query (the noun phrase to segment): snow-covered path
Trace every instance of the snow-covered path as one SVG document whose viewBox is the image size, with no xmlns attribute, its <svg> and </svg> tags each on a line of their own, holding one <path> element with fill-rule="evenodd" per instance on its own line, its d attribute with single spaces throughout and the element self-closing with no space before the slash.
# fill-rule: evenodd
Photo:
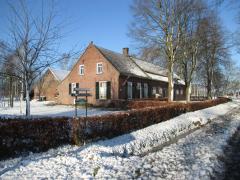
<svg viewBox="0 0 240 180">
<path fill-rule="evenodd" d="M 102 141 L 85 146 L 87 147 L 65 146 L 57 149 L 49 150 L 47 153 L 33 154 L 27 157 L 14 159 L 0 162 L 0 179 L 36 179 L 40 178 L 63 179 L 68 179 L 89 178 L 93 177 L 100 178 L 137 178 L 137 177 L 171 179 L 208 179 L 216 173 L 223 171 L 223 164 L 218 157 L 224 156 L 223 149 L 226 144 L 228 139 L 233 135 L 240 123 L 240 114 L 239 103 L 235 102 L 210 108 L 196 112 L 186 114 L 173 119 L 168 122 L 160 123 L 132 133 L 127 135 L 121 136 L 110 140 Z M 162 126 L 167 127 L 166 125 L 172 122 L 176 123 L 184 118 L 194 118 L 196 116 L 201 119 L 213 117 L 224 114 L 231 111 L 229 114 L 216 118 L 209 124 L 201 128 L 172 144 L 154 152 L 148 152 L 145 156 L 141 156 L 141 153 L 132 153 L 137 155 L 131 155 L 124 157 L 125 152 L 122 151 L 123 144 L 127 147 L 143 149 L 146 144 L 150 146 L 157 143 L 154 137 L 160 137 L 158 134 Z M 137 145 L 137 141 L 141 142 L 139 146 L 127 146 L 133 142 Z M 135 152 L 145 152 L 139 150 Z M 155 136 L 151 136 L 154 132 Z"/>
</svg>

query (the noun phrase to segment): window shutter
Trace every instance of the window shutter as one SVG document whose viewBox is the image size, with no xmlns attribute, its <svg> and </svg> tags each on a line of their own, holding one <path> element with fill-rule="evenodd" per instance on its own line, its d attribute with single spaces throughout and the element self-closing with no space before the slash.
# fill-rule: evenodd
<svg viewBox="0 0 240 180">
<path fill-rule="evenodd" d="M 71 95 L 71 90 L 72 86 L 71 88 L 71 83 L 69 83 L 69 95 Z"/>
<path fill-rule="evenodd" d="M 107 99 L 111 99 L 111 82 L 109 80 L 107 83 Z"/>
<path fill-rule="evenodd" d="M 79 83 L 76 83 L 76 88 L 79 88 Z M 78 92 L 80 91 L 75 91 L 76 94 L 80 93 Z"/>
<path fill-rule="evenodd" d="M 149 85 L 148 83 L 148 96 L 149 98 L 153 96 L 152 95 L 153 88 L 150 83 Z"/>
<path fill-rule="evenodd" d="M 127 82 L 126 82 L 123 87 L 124 93 L 124 98 L 127 99 L 128 99 L 128 86 Z"/>
<path fill-rule="evenodd" d="M 145 88 L 144 87 L 144 83 L 141 83 L 141 88 L 142 94 L 142 98 L 145 98 L 144 94 Z"/>
<path fill-rule="evenodd" d="M 96 99 L 99 99 L 99 82 L 96 82 Z"/>
<path fill-rule="evenodd" d="M 133 94 L 132 92 L 133 96 L 132 98 L 135 99 L 137 94 L 137 85 L 134 81 L 132 84 Z"/>
<path fill-rule="evenodd" d="M 124 93 L 125 99 L 128 99 L 128 84 L 126 82 L 123 88 L 124 88 Z"/>
</svg>

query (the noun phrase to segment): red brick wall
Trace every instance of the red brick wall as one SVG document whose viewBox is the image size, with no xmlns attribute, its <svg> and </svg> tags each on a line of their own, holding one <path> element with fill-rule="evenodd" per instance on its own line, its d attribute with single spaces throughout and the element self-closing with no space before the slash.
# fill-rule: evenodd
<svg viewBox="0 0 240 180">
<path fill-rule="evenodd" d="M 51 101 L 55 101 L 56 99 L 57 87 L 59 83 L 60 82 L 56 80 L 54 76 L 50 70 L 47 70 L 43 77 L 42 89 L 40 93 L 41 96 L 45 96 L 46 98 L 46 100 Z M 33 98 L 38 99 L 39 97 L 39 86 L 36 84 L 34 88 L 34 95 L 35 97 Z"/>
</svg>

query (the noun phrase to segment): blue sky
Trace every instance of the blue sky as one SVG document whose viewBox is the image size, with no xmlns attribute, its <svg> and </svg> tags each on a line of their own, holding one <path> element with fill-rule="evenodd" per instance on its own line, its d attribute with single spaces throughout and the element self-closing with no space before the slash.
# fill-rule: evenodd
<svg viewBox="0 0 240 180">
<path fill-rule="evenodd" d="M 76 46 L 80 48 L 86 47 L 91 40 L 98 45 L 115 51 L 120 52 L 123 47 L 130 47 L 130 51 L 134 48 L 131 39 L 127 36 L 128 26 L 131 21 L 131 17 L 130 6 L 133 0 L 57 0 L 58 20 L 63 22 L 65 25 L 63 31 L 66 35 L 60 42 L 60 50 L 63 52 L 68 50 Z M 230 6 L 218 9 L 224 29 L 230 33 L 235 31 L 238 27 L 236 23 L 236 9 Z M 16 0 L 0 0 L 0 39 L 6 39 L 8 32 L 7 30 L 8 26 L 9 8 L 7 2 L 16 2 Z M 33 12 L 37 12 L 40 1 L 34 0 L 27 0 L 29 6 Z M 235 52 L 234 47 L 232 50 L 232 57 L 240 66 L 240 55 Z"/>
</svg>

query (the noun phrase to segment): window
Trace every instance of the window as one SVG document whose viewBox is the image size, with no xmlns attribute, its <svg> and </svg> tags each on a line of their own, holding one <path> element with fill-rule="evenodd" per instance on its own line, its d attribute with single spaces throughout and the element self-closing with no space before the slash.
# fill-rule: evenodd
<svg viewBox="0 0 240 180">
<path fill-rule="evenodd" d="M 137 88 L 139 92 L 139 98 L 142 98 L 142 90 L 141 83 L 137 83 Z"/>
<path fill-rule="evenodd" d="M 127 85 L 128 99 L 132 99 L 132 82 L 128 82 Z"/>
<path fill-rule="evenodd" d="M 100 81 L 99 84 L 99 99 L 107 99 L 107 82 L 105 81 Z"/>
<path fill-rule="evenodd" d="M 79 73 L 80 75 L 84 75 L 84 65 L 80 65 L 79 68 Z"/>
<path fill-rule="evenodd" d="M 176 95 L 179 95 L 179 91 L 180 90 L 176 89 Z"/>
<path fill-rule="evenodd" d="M 146 83 L 144 83 L 144 98 L 147 98 L 148 96 L 148 84 Z"/>
<path fill-rule="evenodd" d="M 71 83 L 71 94 L 75 94 L 75 90 L 74 90 L 76 87 L 76 83 Z"/>
<path fill-rule="evenodd" d="M 153 87 L 152 92 L 153 95 L 157 94 L 157 88 L 155 87 Z"/>
<path fill-rule="evenodd" d="M 163 90 L 160 86 L 158 89 L 159 91 L 159 95 L 162 96 L 163 96 Z"/>
<path fill-rule="evenodd" d="M 97 63 L 97 67 L 96 71 L 97 69 L 97 74 L 102 74 L 103 72 L 103 64 L 101 63 Z"/>
<path fill-rule="evenodd" d="M 180 92 L 181 95 L 183 95 L 183 89 L 181 89 Z"/>
</svg>

